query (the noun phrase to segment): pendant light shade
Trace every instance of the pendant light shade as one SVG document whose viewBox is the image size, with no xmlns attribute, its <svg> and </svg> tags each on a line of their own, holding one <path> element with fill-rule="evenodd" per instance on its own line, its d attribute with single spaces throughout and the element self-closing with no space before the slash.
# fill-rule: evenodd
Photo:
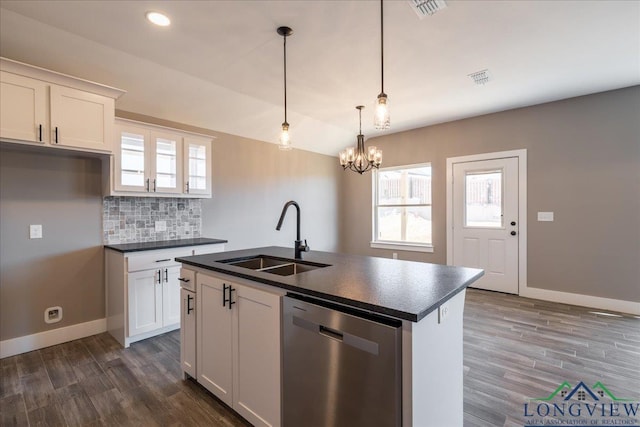
<svg viewBox="0 0 640 427">
<path fill-rule="evenodd" d="M 288 27 L 284 26 L 277 29 L 277 33 L 283 37 L 284 65 L 284 122 L 282 123 L 281 132 L 279 140 L 279 150 L 292 150 L 291 141 L 289 131 L 289 124 L 287 121 L 287 94 L 286 71 L 287 70 L 286 63 L 286 38 L 292 34 L 292 29 Z"/>
<path fill-rule="evenodd" d="M 339 156 L 340 164 L 343 168 L 343 170 L 349 169 L 360 174 L 362 174 L 374 168 L 379 168 L 382 161 L 382 151 L 373 146 L 365 148 L 364 139 L 361 129 L 361 113 L 364 106 L 358 106 L 355 108 L 359 110 L 359 124 L 360 122 L 359 133 L 357 136 L 357 143 L 356 147 L 350 147 L 340 153 Z"/>
<path fill-rule="evenodd" d="M 377 97 L 375 104 L 374 117 L 374 128 L 380 130 L 386 130 L 390 128 L 390 118 L 388 97 L 384 91 L 384 37 L 383 14 L 383 0 L 380 0 L 380 11 L 381 33 L 381 92 Z"/>
</svg>

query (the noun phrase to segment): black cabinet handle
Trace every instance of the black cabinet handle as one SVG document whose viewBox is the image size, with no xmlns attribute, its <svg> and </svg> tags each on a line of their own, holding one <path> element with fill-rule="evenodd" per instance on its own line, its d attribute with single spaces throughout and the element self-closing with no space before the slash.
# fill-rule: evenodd
<svg viewBox="0 0 640 427">
<path fill-rule="evenodd" d="M 190 314 L 192 310 L 193 312 L 193 307 L 191 307 L 191 301 L 195 298 L 191 297 L 193 296 L 187 295 L 187 314 Z"/>
<path fill-rule="evenodd" d="M 516 231 L 512 231 L 509 233 L 513 236 L 515 236 L 517 234 Z"/>
<path fill-rule="evenodd" d="M 164 272 L 165 274 L 165 282 L 168 282 L 168 269 L 165 268 Z"/>
<path fill-rule="evenodd" d="M 226 296 L 226 292 L 229 287 L 230 290 L 231 286 L 227 287 L 227 285 L 225 284 L 223 284 L 223 307 L 225 307 L 227 302 L 227 301 L 231 302 L 229 301 L 231 300 L 227 300 Z"/>
<path fill-rule="evenodd" d="M 39 126 L 39 137 L 38 137 L 40 142 L 42 142 L 42 137 L 43 127 L 41 123 Z"/>
<path fill-rule="evenodd" d="M 165 259 L 155 260 L 156 263 L 169 261 L 172 259 L 168 258 L 170 259 Z"/>
<path fill-rule="evenodd" d="M 153 179 L 153 192 L 156 192 L 157 188 L 156 187 L 156 179 Z"/>
<path fill-rule="evenodd" d="M 516 224 L 516 222 L 515 221 L 511 221 L 510 225 L 513 226 L 517 225 Z"/>
<path fill-rule="evenodd" d="M 146 191 L 149 192 L 150 188 L 150 180 L 148 177 L 146 180 Z"/>
<path fill-rule="evenodd" d="M 54 131 L 55 139 L 55 143 L 57 144 L 59 143 L 58 138 L 58 127 L 56 126 Z"/>
<path fill-rule="evenodd" d="M 189 181 L 187 181 L 186 184 L 186 193 L 189 193 L 190 189 L 189 185 Z"/>
<path fill-rule="evenodd" d="M 156 272 L 157 274 L 156 283 L 159 284 L 161 283 L 161 270 L 157 270 Z"/>
<path fill-rule="evenodd" d="M 236 290 L 237 289 L 232 288 L 231 284 L 229 287 L 229 307 L 230 311 L 232 309 L 232 305 L 236 303 L 235 301 L 232 301 L 232 292 Z"/>
<path fill-rule="evenodd" d="M 179 277 L 178 280 L 185 283 L 189 283 L 190 281 L 190 279 L 186 279 L 186 278 Z"/>
</svg>

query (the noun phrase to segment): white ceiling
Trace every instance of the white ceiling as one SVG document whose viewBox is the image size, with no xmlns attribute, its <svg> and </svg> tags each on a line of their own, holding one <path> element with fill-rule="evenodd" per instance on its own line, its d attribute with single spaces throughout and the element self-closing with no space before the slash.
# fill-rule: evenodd
<svg viewBox="0 0 640 427">
<path fill-rule="evenodd" d="M 358 123 L 356 105 L 363 104 L 363 133 L 368 137 L 379 135 L 372 127 L 373 102 L 380 91 L 379 6 L 378 1 L 25 1 L 0 1 L 0 55 L 127 90 L 115 105 L 119 109 L 275 143 L 283 120 L 282 38 L 275 32 L 278 25 L 292 26 L 294 33 L 287 41 L 288 115 L 294 147 L 331 155 L 355 143 Z M 407 1 L 385 0 L 385 92 L 390 96 L 391 132 L 602 91 L 640 84 L 640 1 L 452 1 L 438 14 L 420 20 Z M 154 27 L 143 18 L 147 10 L 163 10 L 173 19 L 170 28 Z M 467 74 L 488 68 L 494 80 L 483 86 L 475 86 Z"/>
</svg>

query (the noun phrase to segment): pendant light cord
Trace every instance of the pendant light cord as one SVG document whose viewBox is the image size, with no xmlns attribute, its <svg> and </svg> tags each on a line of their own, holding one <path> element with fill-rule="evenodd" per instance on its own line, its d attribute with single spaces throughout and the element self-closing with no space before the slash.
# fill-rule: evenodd
<svg viewBox="0 0 640 427">
<path fill-rule="evenodd" d="M 384 93 L 384 46 L 383 39 L 384 41 L 383 28 L 383 0 L 381 0 L 380 3 L 380 7 L 381 13 L 380 11 L 381 33 L 381 93 Z"/>
<path fill-rule="evenodd" d="M 284 122 L 287 123 L 287 86 L 286 69 L 287 71 L 286 62 L 286 40 L 287 36 L 285 35 L 283 36 L 284 42 Z"/>
</svg>

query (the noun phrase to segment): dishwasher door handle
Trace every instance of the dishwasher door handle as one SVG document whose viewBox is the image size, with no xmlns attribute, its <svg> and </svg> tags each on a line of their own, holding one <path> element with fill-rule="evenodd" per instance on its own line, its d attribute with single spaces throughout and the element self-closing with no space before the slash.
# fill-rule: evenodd
<svg viewBox="0 0 640 427">
<path fill-rule="evenodd" d="M 332 329 L 322 325 L 319 325 L 319 334 L 323 335 L 327 337 L 335 339 L 339 341 L 343 341 L 344 335 L 343 333 L 334 329 Z"/>
</svg>

